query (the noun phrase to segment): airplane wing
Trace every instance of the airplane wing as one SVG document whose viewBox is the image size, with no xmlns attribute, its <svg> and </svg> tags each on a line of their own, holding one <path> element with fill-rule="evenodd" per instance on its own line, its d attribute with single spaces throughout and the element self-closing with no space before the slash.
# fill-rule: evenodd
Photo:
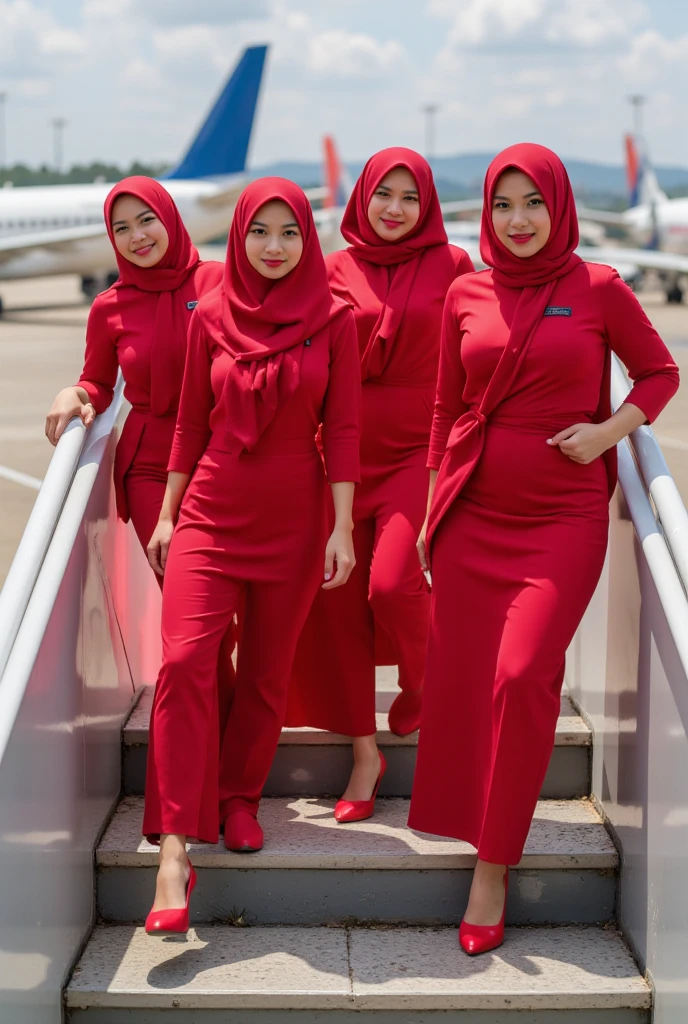
<svg viewBox="0 0 688 1024">
<path fill-rule="evenodd" d="M 576 208 L 579 219 L 588 220 L 593 222 L 611 226 L 628 228 L 628 223 L 624 213 L 584 207 L 577 204 Z"/>
<path fill-rule="evenodd" d="M 604 263 L 613 266 L 617 269 L 619 264 L 626 266 L 633 265 L 642 270 L 654 270 L 680 274 L 688 274 L 688 256 L 654 250 L 602 246 L 604 247 L 578 247 L 577 252 L 587 262 Z"/>
<path fill-rule="evenodd" d="M 105 223 L 101 224 L 28 233 L 0 239 L 0 263 L 24 254 L 33 249 L 67 250 L 72 246 L 82 241 L 106 235 Z"/>
</svg>

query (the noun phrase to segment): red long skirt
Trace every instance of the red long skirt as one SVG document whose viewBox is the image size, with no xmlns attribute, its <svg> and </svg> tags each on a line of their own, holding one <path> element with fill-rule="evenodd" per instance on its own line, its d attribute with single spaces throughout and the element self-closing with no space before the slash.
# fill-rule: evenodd
<svg viewBox="0 0 688 1024">
<path fill-rule="evenodd" d="M 491 424 L 479 466 L 436 531 L 432 552 L 432 598 L 428 656 L 417 765 L 409 819 L 411 828 L 470 842 L 484 861 L 513 865 L 519 863 L 552 751 L 564 672 L 565 654 L 597 584 L 605 558 L 608 530 L 608 484 L 603 460 L 581 467 L 545 444 L 545 432 L 530 433 Z"/>
<path fill-rule="evenodd" d="M 400 688 L 416 690 L 423 685 L 430 606 L 429 592 L 420 568 L 415 543 L 425 516 L 428 484 L 427 455 L 431 401 L 425 389 L 367 384 L 363 387 L 363 438 L 361 446 L 361 482 L 356 489 L 353 506 L 355 567 L 345 587 L 329 592 L 319 590 L 299 641 L 292 674 L 286 724 L 293 727 L 307 725 L 355 737 L 375 734 L 375 665 L 398 664 Z"/>
</svg>

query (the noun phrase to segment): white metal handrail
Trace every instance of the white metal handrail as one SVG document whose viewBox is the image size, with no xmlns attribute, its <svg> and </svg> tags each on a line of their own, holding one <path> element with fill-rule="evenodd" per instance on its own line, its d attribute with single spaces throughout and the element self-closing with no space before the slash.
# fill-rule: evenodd
<svg viewBox="0 0 688 1024">
<path fill-rule="evenodd" d="M 654 433 L 649 426 L 642 426 L 630 435 L 629 442 L 637 461 L 645 486 L 651 497 L 657 512 L 665 539 L 684 587 L 688 594 L 688 513 Z M 612 402 L 615 410 L 623 403 L 631 389 L 627 376 L 619 361 L 614 357 L 612 369 Z"/>
<path fill-rule="evenodd" d="M 0 594 L 0 679 L 3 674 L 35 586 L 83 452 L 86 439 L 86 430 L 80 418 L 74 418 L 67 426 L 55 450 Z M 120 374 L 111 405 L 102 416 L 98 417 L 90 429 L 93 441 L 112 431 L 122 400 L 123 382 Z"/>
</svg>

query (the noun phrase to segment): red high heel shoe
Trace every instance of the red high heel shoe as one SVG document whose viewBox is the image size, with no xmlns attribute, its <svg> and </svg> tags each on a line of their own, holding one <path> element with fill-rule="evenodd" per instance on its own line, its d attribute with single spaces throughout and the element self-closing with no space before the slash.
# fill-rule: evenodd
<svg viewBox="0 0 688 1024">
<path fill-rule="evenodd" d="M 389 728 L 392 733 L 401 737 L 409 735 L 418 730 L 420 724 L 423 689 L 401 691 L 394 700 L 389 710 L 388 717 Z"/>
<path fill-rule="evenodd" d="M 197 876 L 193 865 L 189 862 L 190 873 L 187 884 L 185 907 L 177 909 L 152 910 L 145 921 L 145 929 L 148 934 L 183 934 L 189 931 L 189 908 L 191 895 L 197 882 Z"/>
<path fill-rule="evenodd" d="M 246 810 L 236 810 L 227 815 L 224 827 L 224 843 L 227 849 L 233 852 L 245 853 L 256 852 L 262 849 L 264 842 L 264 833 L 255 816 Z"/>
<path fill-rule="evenodd" d="M 504 906 L 500 922 L 493 926 L 486 926 L 471 924 L 463 920 L 459 929 L 459 942 L 464 951 L 469 955 L 478 955 L 498 948 L 504 942 L 506 903 L 507 902 L 509 869 L 507 865 L 504 876 Z"/>
<path fill-rule="evenodd" d="M 380 770 L 371 798 L 367 800 L 350 801 L 342 800 L 337 801 L 334 811 L 334 818 L 341 823 L 348 823 L 360 821 L 369 818 L 373 815 L 375 802 L 380 784 L 387 768 L 387 763 L 382 751 L 378 751 L 380 760 Z"/>
</svg>

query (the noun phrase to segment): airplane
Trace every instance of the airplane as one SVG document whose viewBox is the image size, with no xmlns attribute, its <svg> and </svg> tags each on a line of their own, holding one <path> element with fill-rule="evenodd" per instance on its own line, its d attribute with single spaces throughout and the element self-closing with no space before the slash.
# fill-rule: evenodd
<svg viewBox="0 0 688 1024">
<path fill-rule="evenodd" d="M 612 213 L 605 221 L 606 211 L 590 210 L 578 206 L 582 242 L 576 251 L 587 262 L 607 264 L 613 267 L 625 281 L 635 288 L 641 284 L 645 271 L 655 271 L 665 283 L 668 301 L 682 301 L 683 292 L 677 284 L 680 277 L 688 275 L 688 255 L 647 248 L 639 249 L 605 244 L 599 233 L 599 222 L 619 224 L 624 215 Z M 323 250 L 327 252 L 343 248 L 346 244 L 339 231 L 339 227 L 351 188 L 347 183 L 346 173 L 331 135 L 324 139 L 324 178 L 329 196 L 321 210 L 314 211 Z M 478 213 L 482 208 L 482 199 L 468 199 L 440 203 L 449 242 L 462 248 L 467 252 L 477 269 L 485 268 L 480 255 L 480 221 L 447 219 L 448 215 L 460 213 Z M 686 225 L 688 229 L 688 199 L 682 200 L 666 200 L 668 204 L 686 203 Z M 645 184 L 646 189 L 657 181 L 651 169 Z M 677 291 L 680 297 L 674 297 Z"/>
<path fill-rule="evenodd" d="M 73 273 L 81 276 L 83 293 L 89 300 L 116 278 L 113 256 L 103 219 L 103 202 L 113 183 L 11 188 L 0 188 L 0 280 Z M 175 200 L 194 243 L 203 243 L 228 231 L 238 196 L 247 183 L 246 162 L 268 46 L 261 45 L 246 48 L 178 166 L 160 179 Z"/>
</svg>

